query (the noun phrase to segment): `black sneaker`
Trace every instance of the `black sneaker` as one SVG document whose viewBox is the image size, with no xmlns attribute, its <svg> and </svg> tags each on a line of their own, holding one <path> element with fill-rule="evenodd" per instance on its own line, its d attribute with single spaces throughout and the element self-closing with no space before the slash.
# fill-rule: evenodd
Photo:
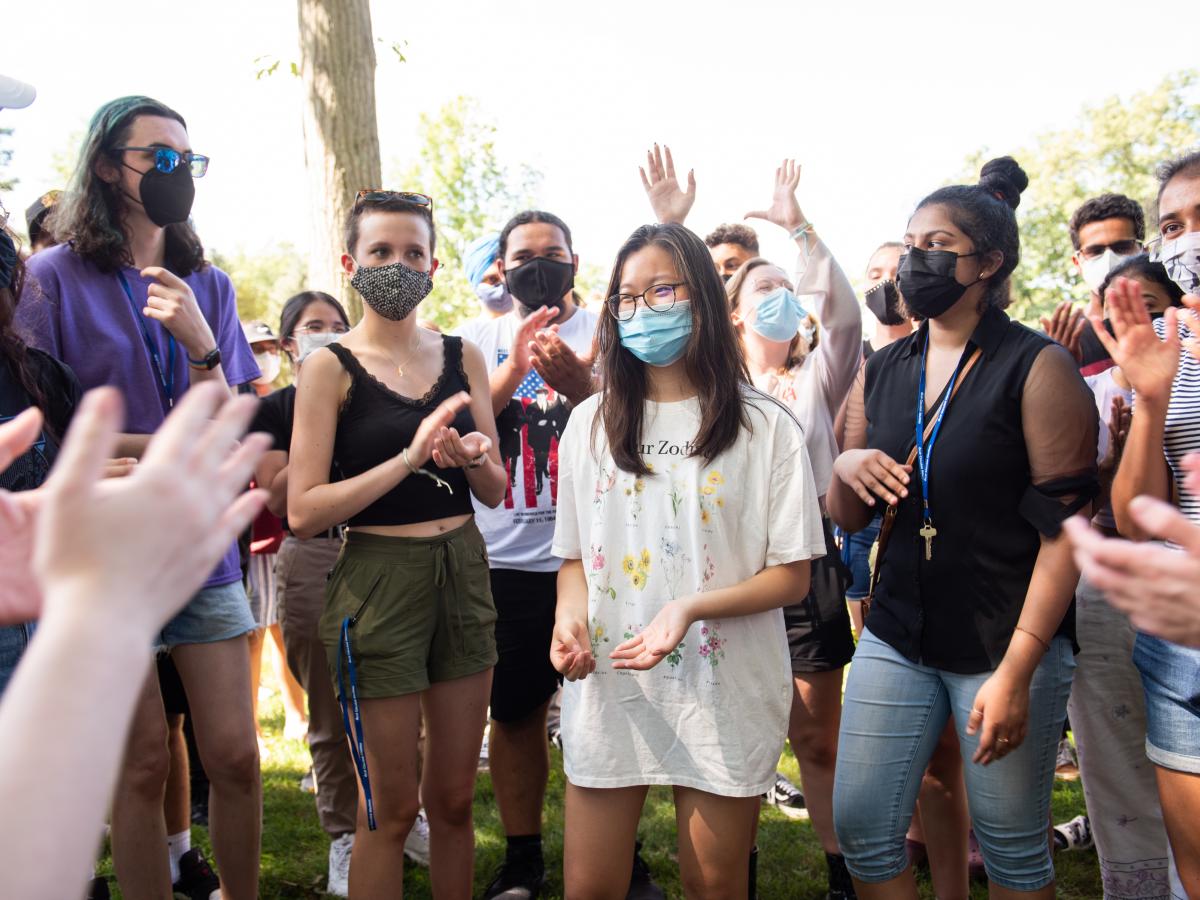
<svg viewBox="0 0 1200 900">
<path fill-rule="evenodd" d="M 798 820 L 805 820 L 809 818 L 803 793 L 785 776 L 777 771 L 775 783 L 764 796 L 766 802 L 775 807 L 787 817 Z"/>
<path fill-rule="evenodd" d="M 496 876 L 484 892 L 483 900 L 537 900 L 545 884 L 545 872 L 544 861 L 539 854 L 522 857 L 518 855 L 508 857 L 498 870 Z"/>
<path fill-rule="evenodd" d="M 829 880 L 829 891 L 827 895 L 827 900 L 858 900 L 854 886 L 843 856 L 826 852 L 826 858 Z"/>
<path fill-rule="evenodd" d="M 172 887 L 175 898 L 185 900 L 210 900 L 211 895 L 220 889 L 219 879 L 199 849 L 193 847 L 181 857 L 179 862 L 180 878 Z"/>
<path fill-rule="evenodd" d="M 90 882 L 86 900 L 110 900 L 110 893 L 107 881 L 104 877 L 96 876 Z"/>
<path fill-rule="evenodd" d="M 625 900 L 665 900 L 665 892 L 654 883 L 648 866 L 640 854 L 641 843 L 639 840 L 636 845 L 630 884 Z"/>
</svg>

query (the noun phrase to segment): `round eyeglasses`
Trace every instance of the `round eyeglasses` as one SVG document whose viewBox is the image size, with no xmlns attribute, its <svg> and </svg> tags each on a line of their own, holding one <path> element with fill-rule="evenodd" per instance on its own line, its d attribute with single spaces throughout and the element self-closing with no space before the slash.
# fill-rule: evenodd
<svg viewBox="0 0 1200 900">
<path fill-rule="evenodd" d="M 685 282 L 655 284 L 640 294 L 615 294 L 606 299 L 606 306 L 610 314 L 619 321 L 628 322 L 634 317 L 639 300 L 649 309 L 657 313 L 665 313 L 672 309 L 676 302 L 676 288 L 687 285 Z"/>
</svg>

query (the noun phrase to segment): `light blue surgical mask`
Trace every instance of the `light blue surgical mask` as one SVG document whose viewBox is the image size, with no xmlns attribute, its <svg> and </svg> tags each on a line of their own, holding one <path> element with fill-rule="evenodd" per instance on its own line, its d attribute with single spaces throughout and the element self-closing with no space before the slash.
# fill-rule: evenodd
<svg viewBox="0 0 1200 900">
<path fill-rule="evenodd" d="M 798 334 L 802 319 L 808 314 L 794 293 L 785 287 L 781 286 L 765 296 L 758 305 L 751 327 L 759 335 L 767 340 L 783 343 L 789 342 Z"/>
<path fill-rule="evenodd" d="M 618 322 L 618 330 L 621 344 L 635 356 L 648 365 L 663 367 L 671 365 L 683 356 L 692 332 L 692 316 L 690 300 L 679 300 L 670 310 L 659 312 L 643 306 L 638 307 L 631 320 Z"/>
</svg>

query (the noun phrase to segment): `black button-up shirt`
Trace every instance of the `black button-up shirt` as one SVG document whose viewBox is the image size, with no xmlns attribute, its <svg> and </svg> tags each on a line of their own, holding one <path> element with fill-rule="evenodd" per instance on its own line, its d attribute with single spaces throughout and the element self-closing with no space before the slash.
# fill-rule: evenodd
<svg viewBox="0 0 1200 900">
<path fill-rule="evenodd" d="M 891 538 L 882 560 L 880 582 L 866 624 L 874 634 L 911 660 L 951 672 L 971 674 L 993 670 L 1003 658 L 1021 612 L 1044 534 L 1054 536 L 1061 522 L 1098 493 L 1096 477 L 1097 414 L 1091 395 L 1067 351 L 990 307 L 971 336 L 963 360 L 979 347 L 983 354 L 949 404 L 932 455 L 929 473 L 930 508 L 936 531 L 931 561 L 925 560 L 920 472 L 915 465 L 908 496 L 900 502 Z M 914 445 L 918 385 L 928 324 L 872 355 L 850 401 L 865 414 L 866 447 L 880 449 L 899 462 L 905 462 Z M 1073 606 L 1057 633 L 1074 637 Z M 927 423 L 941 405 L 940 395 L 930 406 Z"/>
</svg>

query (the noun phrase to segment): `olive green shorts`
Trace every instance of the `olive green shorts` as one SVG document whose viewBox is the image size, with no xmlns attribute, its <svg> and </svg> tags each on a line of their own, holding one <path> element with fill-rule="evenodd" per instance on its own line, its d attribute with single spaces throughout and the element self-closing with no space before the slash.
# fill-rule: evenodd
<svg viewBox="0 0 1200 900">
<path fill-rule="evenodd" d="M 432 684 L 464 677 L 492 668 L 497 659 L 494 629 L 496 614 L 490 591 L 489 566 L 484 540 L 472 520 L 454 530 L 433 538 L 390 537 L 350 531 L 330 576 L 319 632 L 325 647 L 336 692 L 343 621 L 350 617 L 349 637 L 360 698 L 385 698 L 421 692 Z M 348 686 L 346 659 L 342 660 L 342 678 Z"/>
</svg>

